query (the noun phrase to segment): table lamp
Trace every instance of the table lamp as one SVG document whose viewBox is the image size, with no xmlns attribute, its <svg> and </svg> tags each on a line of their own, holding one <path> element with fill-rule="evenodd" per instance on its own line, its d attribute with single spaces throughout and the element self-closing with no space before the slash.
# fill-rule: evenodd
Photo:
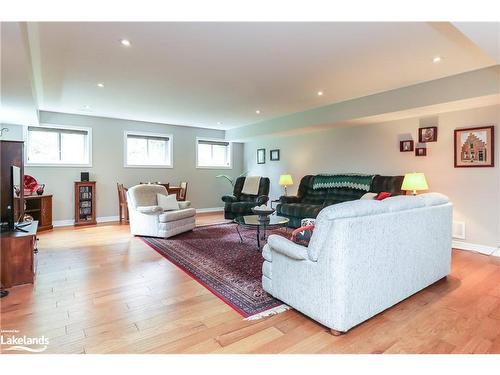
<svg viewBox="0 0 500 375">
<path fill-rule="evenodd" d="M 416 195 L 418 190 L 426 190 L 429 188 L 425 177 L 424 173 L 407 173 L 409 174 L 405 174 L 405 175 L 401 189 L 404 190 L 411 190 L 413 195 Z"/>
<path fill-rule="evenodd" d="M 287 174 L 283 175 L 281 175 L 279 181 L 279 185 L 284 186 L 285 197 L 286 195 L 287 197 L 287 186 L 293 185 L 293 183 L 291 175 Z"/>
</svg>

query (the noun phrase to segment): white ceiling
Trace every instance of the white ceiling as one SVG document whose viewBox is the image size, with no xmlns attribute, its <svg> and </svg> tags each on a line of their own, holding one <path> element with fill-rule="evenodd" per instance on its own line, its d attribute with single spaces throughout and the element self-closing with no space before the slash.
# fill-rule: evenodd
<svg viewBox="0 0 500 375">
<path fill-rule="evenodd" d="M 28 31 L 39 110 L 64 112 L 184 125 L 229 129 L 333 103 L 494 65 L 495 61 L 449 23 L 142 23 L 29 23 Z M 119 43 L 122 38 L 130 39 L 132 46 L 126 49 Z M 431 61 L 438 54 L 443 60 L 437 65 Z M 104 82 L 105 88 L 97 88 L 97 82 Z M 325 91 L 323 96 L 317 96 L 317 90 Z M 255 113 L 256 109 L 262 110 L 260 116 Z"/>
</svg>

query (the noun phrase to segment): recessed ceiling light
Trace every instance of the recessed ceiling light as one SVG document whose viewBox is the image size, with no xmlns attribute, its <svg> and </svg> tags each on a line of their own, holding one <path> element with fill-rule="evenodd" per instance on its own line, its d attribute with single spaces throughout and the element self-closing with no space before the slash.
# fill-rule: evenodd
<svg viewBox="0 0 500 375">
<path fill-rule="evenodd" d="M 437 56 L 433 58 L 433 62 L 435 63 L 439 63 L 441 61 L 441 57 L 439 56 Z"/>
<path fill-rule="evenodd" d="M 98 85 L 97 86 L 101 88 L 105 87 L 104 86 L 104 84 L 100 82 L 96 84 Z"/>
<path fill-rule="evenodd" d="M 220 122 L 217 122 L 218 125 L 222 125 L 222 122 L 218 121 Z"/>
<path fill-rule="evenodd" d="M 322 96 L 323 95 L 323 91 L 318 91 L 317 94 L 318 96 Z"/>
<path fill-rule="evenodd" d="M 122 45 L 127 47 L 131 46 L 131 42 L 130 41 L 126 39 L 123 39 L 120 41 Z"/>
<path fill-rule="evenodd" d="M 256 114 L 260 114 L 262 112 L 260 110 L 256 110 L 255 112 Z"/>
<path fill-rule="evenodd" d="M 90 109 L 90 106 L 88 105 L 84 105 L 84 107 L 82 108 L 86 109 Z"/>
</svg>

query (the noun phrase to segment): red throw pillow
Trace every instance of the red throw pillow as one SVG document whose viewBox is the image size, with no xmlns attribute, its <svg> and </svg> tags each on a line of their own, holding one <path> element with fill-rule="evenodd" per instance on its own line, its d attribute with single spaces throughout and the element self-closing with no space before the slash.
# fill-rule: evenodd
<svg viewBox="0 0 500 375">
<path fill-rule="evenodd" d="M 380 192 L 376 197 L 375 199 L 381 201 L 391 196 L 391 193 L 387 192 Z"/>
<path fill-rule="evenodd" d="M 296 243 L 307 247 L 311 238 L 314 227 L 314 225 L 308 225 L 306 226 L 300 227 L 296 229 L 292 232 L 291 240 Z"/>
</svg>

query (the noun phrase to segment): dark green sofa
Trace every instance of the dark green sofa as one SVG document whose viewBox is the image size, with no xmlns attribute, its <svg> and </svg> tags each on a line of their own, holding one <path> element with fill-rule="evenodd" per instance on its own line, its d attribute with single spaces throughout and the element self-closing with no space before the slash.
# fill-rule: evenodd
<svg viewBox="0 0 500 375">
<path fill-rule="evenodd" d="M 284 196 L 280 197 L 280 202 L 277 206 L 277 215 L 286 217 L 290 219 L 289 227 L 295 228 L 300 227 L 301 220 L 305 218 L 316 218 L 321 209 L 334 204 L 360 199 L 367 191 L 358 189 L 348 188 L 335 188 L 313 189 L 315 175 L 307 175 L 302 178 L 298 190 L 297 196 Z M 385 176 L 375 175 L 372 181 L 369 191 L 374 193 L 389 192 L 393 195 L 400 195 L 405 193 L 401 189 L 401 187 L 404 176 Z"/>
</svg>

